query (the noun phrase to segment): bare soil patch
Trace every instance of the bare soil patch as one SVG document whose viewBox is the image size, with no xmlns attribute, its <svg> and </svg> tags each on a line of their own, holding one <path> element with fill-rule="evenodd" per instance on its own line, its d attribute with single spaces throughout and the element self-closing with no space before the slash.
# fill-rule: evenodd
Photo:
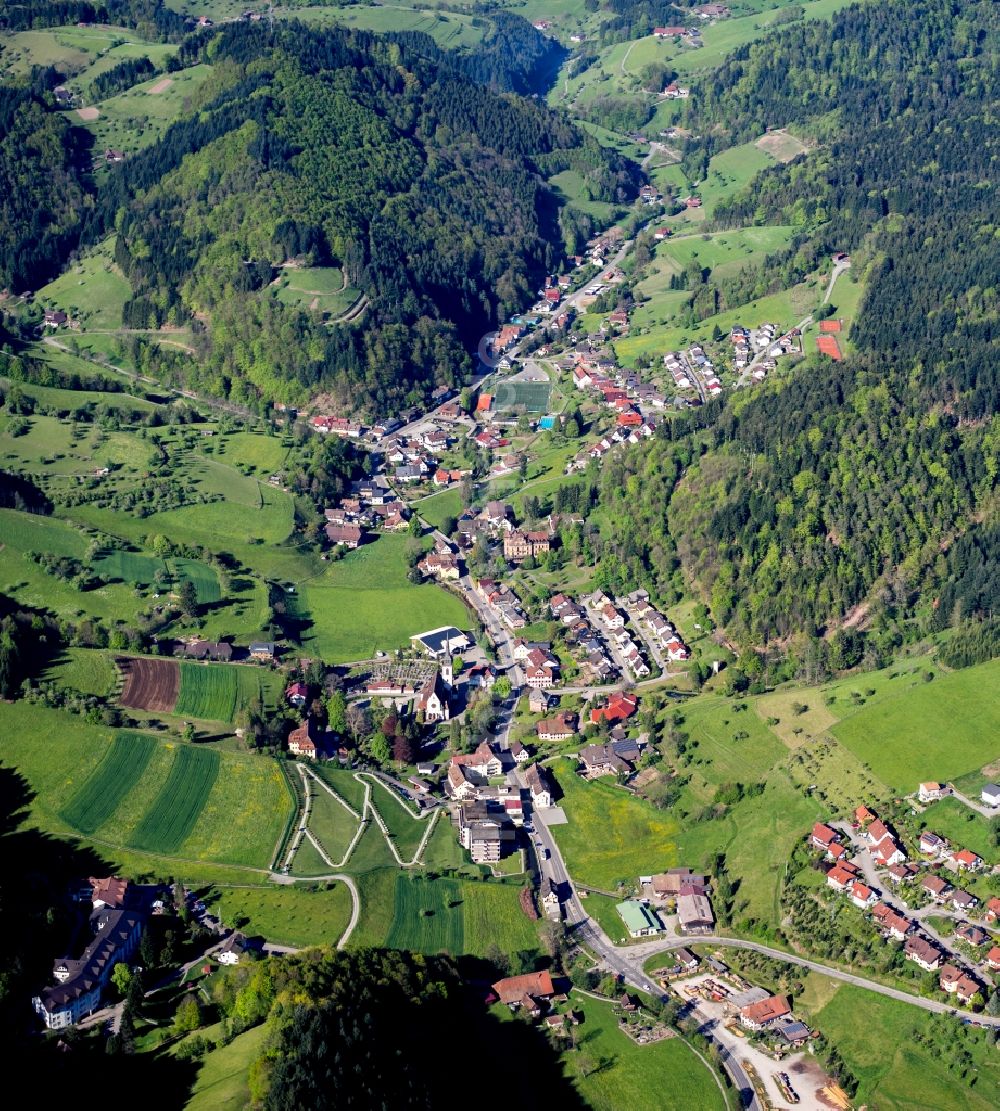
<svg viewBox="0 0 1000 1111">
<path fill-rule="evenodd" d="M 173 84 L 173 79 L 169 78 L 163 78 L 147 90 L 147 95 L 158 95 L 166 91 Z"/>
<path fill-rule="evenodd" d="M 98 119 L 100 114 L 98 108 L 92 106 L 77 109 L 77 115 L 81 120 L 89 122 Z"/>
<path fill-rule="evenodd" d="M 120 702 L 124 707 L 159 712 L 172 712 L 176 704 L 180 685 L 180 669 L 176 660 L 125 657 L 115 660 L 123 675 L 124 681 Z"/>
<path fill-rule="evenodd" d="M 782 129 L 767 133 L 754 144 L 760 149 L 769 154 L 779 162 L 786 163 L 809 149 L 806 145 L 786 131 Z"/>
</svg>

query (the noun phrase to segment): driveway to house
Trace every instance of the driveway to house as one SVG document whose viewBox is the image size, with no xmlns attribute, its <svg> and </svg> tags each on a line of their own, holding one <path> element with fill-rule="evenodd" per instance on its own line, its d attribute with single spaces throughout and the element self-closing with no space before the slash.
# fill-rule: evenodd
<svg viewBox="0 0 1000 1111">
<path fill-rule="evenodd" d="M 970 809 L 989 819 L 1000 816 L 1000 809 L 983 804 L 972 799 L 955 789 L 953 785 L 949 784 L 953 797 L 958 801 Z"/>
</svg>

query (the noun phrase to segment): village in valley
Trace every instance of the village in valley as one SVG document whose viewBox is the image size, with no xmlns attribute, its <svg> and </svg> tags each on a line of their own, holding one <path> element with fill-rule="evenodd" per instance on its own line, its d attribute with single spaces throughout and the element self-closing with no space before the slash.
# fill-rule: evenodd
<svg viewBox="0 0 1000 1111">
<path fill-rule="evenodd" d="M 684 427 L 705 438 L 674 457 L 677 484 L 703 483 L 709 512 L 742 513 L 728 498 L 734 476 L 771 463 L 754 448 L 698 470 L 720 418 L 804 371 L 846 359 L 871 257 L 825 248 L 791 284 L 750 279 L 788 261 L 798 241 L 792 226 L 733 221 L 724 208 L 759 172 L 816 155 L 816 135 L 775 129 L 705 160 L 699 179 L 682 159 L 690 106 L 712 65 L 778 20 L 770 8 L 702 3 L 620 41 L 597 37 L 610 13 L 587 5 L 516 4 L 536 30 L 566 47 L 548 102 L 587 122 L 587 133 L 642 167 L 641 184 L 615 202 L 594 200 L 576 169 L 560 169 L 552 183 L 572 220 L 562 264 L 537 279 L 521 312 L 503 312 L 469 357 L 470 374 L 439 377 L 387 414 L 328 395 L 270 404 L 264 416 L 128 373 L 54 282 L 30 301 L 51 382 L 0 377 L 8 402 L 0 434 L 4 469 L 35 484 L 46 512 L 0 506 L 0 568 L 12 596 L 34 613 L 33 635 L 62 647 L 4 703 L 11 740 L 0 756 L 22 770 L 31 821 L 108 864 L 65 875 L 51 901 L 67 945 L 28 1002 L 37 1028 L 73 1051 L 74 1037 L 105 1037 L 115 1053 L 164 1047 L 205 1061 L 248 1034 L 221 1023 L 197 1043 L 235 978 L 245 985 L 260 961 L 323 946 L 466 956 L 477 1004 L 542 1036 L 593 1106 L 633 1105 L 674 1083 L 693 1086 L 690 1106 L 838 1110 L 883 1104 L 871 1076 L 873 1045 L 905 1043 L 939 1093 L 990 1067 L 1000 1029 L 1000 776 L 993 709 L 980 707 L 1000 677 L 996 660 L 961 669 L 941 662 L 942 636 L 886 638 L 878 656 L 859 648 L 867 604 L 835 628 L 809 630 L 827 655 L 815 666 L 797 633 L 744 647 L 717 620 L 722 605 L 766 605 L 739 597 L 727 551 L 705 590 L 665 505 L 659 537 L 631 526 L 663 488 L 657 455 Z M 337 10 L 351 27 L 429 32 L 416 8 L 358 4 Z M 310 311 L 325 328 L 342 319 L 316 303 L 342 296 L 349 323 L 365 322 L 365 299 L 338 271 L 339 291 L 316 293 Z M 634 100 L 649 108 L 645 125 L 598 125 L 594 113 Z M 473 34 L 469 13 L 434 4 L 435 33 Z M 133 157 L 112 132 L 94 150 L 95 173 Z M 36 740 L 45 735 L 73 746 L 55 772 Z M 79 83 L 51 94 L 65 112 L 81 106 Z M 895 606 L 908 587 L 886 570 L 884 600 Z M 273 12 L 225 13 L 226 21 L 259 23 Z M 906 1060 L 878 1064 L 901 1088 Z M 640 549 L 663 573 L 637 574 Z M 111 241 L 95 249 L 111 275 Z M 273 282 L 286 291 L 298 264 Z"/>
</svg>

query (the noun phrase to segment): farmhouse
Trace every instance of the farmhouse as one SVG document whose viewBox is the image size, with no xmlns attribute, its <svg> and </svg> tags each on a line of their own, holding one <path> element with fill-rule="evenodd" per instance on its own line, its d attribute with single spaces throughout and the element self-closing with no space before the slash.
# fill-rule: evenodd
<svg viewBox="0 0 1000 1111">
<path fill-rule="evenodd" d="M 491 986 L 498 997 L 500 1002 L 514 1010 L 522 1006 L 532 1016 L 540 1015 L 543 1004 L 556 993 L 550 973 L 546 971 L 501 979 Z"/>
<path fill-rule="evenodd" d="M 360 526 L 352 523 L 336 524 L 331 522 L 326 525 L 325 532 L 328 540 L 336 546 L 341 546 L 351 549 L 357 549 L 361 543 L 363 534 Z"/>
<path fill-rule="evenodd" d="M 616 754 L 611 745 L 603 745 L 591 744 L 582 749 L 580 753 L 580 759 L 583 765 L 583 776 L 587 779 L 595 779 L 606 775 L 629 774 L 633 769 L 628 762 Z"/>
<path fill-rule="evenodd" d="M 260 662 L 273 662 L 275 657 L 275 642 L 252 642 L 249 647 L 249 653 L 250 657 Z"/>
<path fill-rule="evenodd" d="M 233 652 L 232 645 L 222 642 L 214 642 L 196 639 L 184 645 L 183 653 L 186 658 L 202 660 L 211 660 L 225 662 L 231 660 Z"/>
<path fill-rule="evenodd" d="M 696 891 L 689 893 L 683 885 L 677 899 L 678 928 L 684 933 L 709 933 L 714 926 L 715 920 L 710 901 L 707 895 Z"/>
<path fill-rule="evenodd" d="M 554 740 L 558 741 L 568 739 L 576 734 L 576 716 L 568 711 L 563 711 L 548 719 L 541 719 L 536 726 L 537 737 L 542 740 Z"/>
</svg>

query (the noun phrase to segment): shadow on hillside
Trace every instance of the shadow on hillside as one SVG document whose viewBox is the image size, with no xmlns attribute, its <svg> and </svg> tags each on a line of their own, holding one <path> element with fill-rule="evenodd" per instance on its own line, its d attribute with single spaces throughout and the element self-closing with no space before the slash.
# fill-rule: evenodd
<svg viewBox="0 0 1000 1111">
<path fill-rule="evenodd" d="M 45 1035 L 29 1004 L 33 995 L 51 981 L 52 961 L 72 950 L 78 917 L 69 896 L 87 876 L 113 874 L 115 866 L 94 850 L 54 836 L 27 824 L 35 796 L 26 780 L 14 769 L 0 765 L 0 926 L 0 951 L 4 956 L 4 976 L 0 991 L 0 1033 L 9 1061 L 16 1061 L 19 1075 L 32 1078 L 53 1105 L 79 1106 L 82 1093 L 94 1092 L 95 1080 L 111 1063 L 105 1051 L 105 1036 L 100 1030 L 84 1034 L 72 1029 L 59 1035 Z M 154 1111 L 183 1108 L 193 1082 L 196 1066 L 170 1058 L 148 1055 L 113 1058 L 114 1088 L 121 1092 L 142 1092 L 143 1106 Z"/>
</svg>

